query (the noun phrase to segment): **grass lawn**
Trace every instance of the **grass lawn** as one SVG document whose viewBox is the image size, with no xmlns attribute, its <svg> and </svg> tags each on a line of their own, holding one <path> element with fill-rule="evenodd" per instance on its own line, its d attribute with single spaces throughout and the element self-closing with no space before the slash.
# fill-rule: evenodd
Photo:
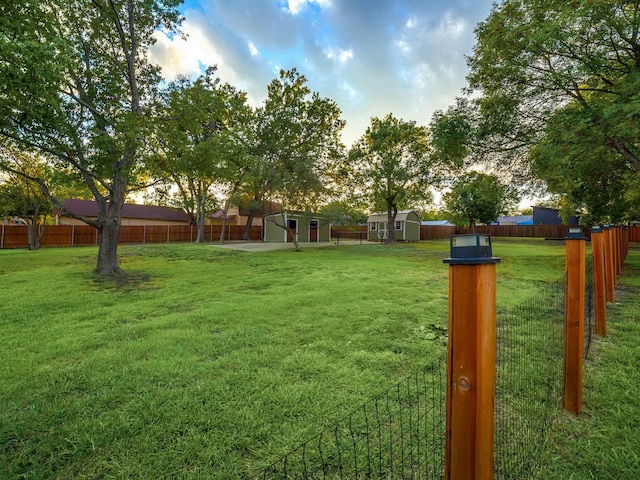
<svg viewBox="0 0 640 480">
<path fill-rule="evenodd" d="M 448 254 L 447 240 L 389 247 L 376 244 L 264 252 L 240 252 L 199 245 L 182 244 L 121 246 L 122 266 L 129 274 L 118 282 L 100 281 L 91 274 L 97 250 L 83 248 L 0 251 L 0 478 L 242 478 L 284 453 L 445 351 L 446 342 L 448 267 L 441 262 Z M 556 241 L 494 239 L 494 255 L 503 258 L 497 268 L 498 311 L 516 305 L 564 273 L 564 244 Z M 617 341 L 616 327 L 612 321 L 610 342 Z"/>
<path fill-rule="evenodd" d="M 636 389 L 640 382 L 640 249 L 636 248 L 630 251 L 620 278 L 616 294 L 616 304 L 609 306 L 607 313 L 607 337 L 596 340 L 585 364 L 583 400 L 583 411 L 579 417 L 567 414 L 563 416 L 554 431 L 539 479 L 604 480 L 631 480 L 640 478 L 640 397 Z"/>
</svg>

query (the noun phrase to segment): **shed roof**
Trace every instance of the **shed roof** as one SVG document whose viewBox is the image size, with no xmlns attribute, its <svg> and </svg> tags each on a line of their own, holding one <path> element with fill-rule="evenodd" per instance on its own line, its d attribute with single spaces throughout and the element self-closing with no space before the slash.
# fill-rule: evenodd
<svg viewBox="0 0 640 480">
<path fill-rule="evenodd" d="M 182 209 L 163 206 L 157 206 L 130 204 L 125 203 L 123 207 L 122 214 L 122 218 L 131 218 L 166 221 L 187 222 L 191 221 L 189 215 Z M 64 207 L 73 214 L 91 217 L 97 217 L 98 211 L 96 202 L 92 200 L 69 199 L 63 203 Z M 54 213 L 60 215 L 64 215 L 64 212 L 55 209 Z"/>
<path fill-rule="evenodd" d="M 300 218 L 305 217 L 316 220 L 317 219 L 325 219 L 325 217 L 319 214 L 312 213 L 296 212 L 289 212 L 285 211 L 285 215 L 289 218 Z M 264 217 L 280 216 L 282 213 L 281 209 L 277 211 L 273 212 L 264 215 Z"/>
<path fill-rule="evenodd" d="M 423 221 L 422 220 L 421 225 L 426 226 L 455 226 L 455 225 L 447 220 L 431 220 L 429 221 Z"/>
<path fill-rule="evenodd" d="M 516 215 L 514 216 L 499 216 L 497 220 L 498 224 L 503 225 L 510 225 L 508 224 L 515 225 L 523 223 L 521 222 L 533 221 L 533 215 Z"/>
<path fill-rule="evenodd" d="M 368 222 L 384 222 L 388 220 L 388 214 L 385 212 L 381 213 L 372 213 L 368 218 Z M 409 214 L 413 213 L 419 217 L 418 213 L 413 210 L 402 210 L 398 211 L 395 219 L 397 221 L 406 221 Z"/>
</svg>

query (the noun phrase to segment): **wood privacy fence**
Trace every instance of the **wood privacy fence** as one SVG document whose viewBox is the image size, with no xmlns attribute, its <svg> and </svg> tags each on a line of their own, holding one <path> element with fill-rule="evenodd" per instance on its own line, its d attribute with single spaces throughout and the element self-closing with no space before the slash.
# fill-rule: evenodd
<svg viewBox="0 0 640 480">
<path fill-rule="evenodd" d="M 159 226 L 121 226 L 119 240 L 121 244 L 181 242 L 193 242 L 197 234 L 197 227 L 188 225 L 163 225 Z M 44 226 L 44 232 L 40 245 L 44 247 L 85 246 L 99 244 L 99 234 L 93 227 L 82 225 L 75 226 Z M 569 227 L 562 225 L 497 225 L 493 226 L 475 226 L 475 233 L 489 234 L 496 237 L 565 238 Z M 27 226 L 2 225 L 0 232 L 0 249 L 17 248 L 26 248 L 28 244 Z M 469 229 L 443 226 L 421 226 L 421 240 L 430 240 L 445 239 L 455 234 L 471 233 Z M 230 225 L 226 227 L 225 240 L 241 240 L 245 226 Z M 206 225 L 205 230 L 205 241 L 219 241 L 221 225 Z M 355 232 L 367 232 L 367 227 L 339 227 L 333 226 L 331 232 L 332 238 L 336 238 L 338 233 Z M 252 226 L 249 240 L 258 241 L 262 239 L 262 226 Z M 630 242 L 640 242 L 640 226 L 631 226 L 629 238 Z"/>
<path fill-rule="evenodd" d="M 448 238 L 456 233 L 456 227 L 452 226 L 448 227 L 446 226 L 421 226 L 420 240 L 435 240 Z M 341 226 L 332 226 L 331 234 L 332 238 L 336 238 L 340 236 L 344 238 L 349 238 L 349 233 L 368 233 L 368 226 L 362 226 L 347 227 Z M 357 235 L 352 238 L 359 238 Z"/>
<path fill-rule="evenodd" d="M 569 226 L 563 225 L 491 225 L 489 226 L 476 226 L 473 230 L 468 228 L 456 228 L 456 234 L 478 233 L 483 234 L 489 234 L 495 237 L 521 237 L 544 238 L 556 238 L 560 239 L 566 237 Z M 587 234 L 589 229 L 583 229 Z"/>
<path fill-rule="evenodd" d="M 197 227 L 190 225 L 156 225 L 152 226 L 120 226 L 119 243 L 124 244 L 180 242 L 191 242 L 195 240 L 197 235 Z M 92 227 L 83 225 L 75 225 L 71 226 L 46 226 L 39 246 L 46 247 L 87 246 L 98 244 L 100 239 L 98 231 Z M 27 226 L 14 226 L 2 225 L 0 232 L 0 248 L 26 248 L 28 244 Z M 226 227 L 225 240 L 241 240 L 246 227 L 242 226 L 231 225 Z M 222 225 L 207 225 L 204 232 L 205 241 L 219 241 Z M 262 226 L 252 226 L 250 232 L 250 240 L 260 240 L 262 236 Z"/>
<path fill-rule="evenodd" d="M 452 235 L 456 234 L 457 227 L 453 226 L 426 226 L 422 225 L 420 229 L 420 236 L 421 240 L 431 240 L 444 239 L 448 238 Z"/>
</svg>

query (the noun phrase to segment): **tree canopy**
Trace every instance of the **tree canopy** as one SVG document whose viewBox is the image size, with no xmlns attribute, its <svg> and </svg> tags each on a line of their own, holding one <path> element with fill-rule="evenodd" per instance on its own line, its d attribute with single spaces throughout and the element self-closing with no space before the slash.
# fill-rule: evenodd
<svg viewBox="0 0 640 480">
<path fill-rule="evenodd" d="M 438 163 L 429 154 L 429 141 L 426 127 L 417 125 L 413 122 L 395 118 L 391 113 L 383 118 L 373 118 L 364 135 L 355 143 L 349 152 L 346 173 L 351 176 L 354 189 L 367 199 L 370 207 L 387 212 L 388 225 L 394 225 L 397 211 L 408 206 L 413 202 L 423 201 L 431 196 L 429 188 L 439 177 Z M 387 243 L 395 243 L 395 229 L 389 227 Z"/>
<path fill-rule="evenodd" d="M 469 97 L 461 99 L 445 113 L 439 112 L 434 118 L 434 131 L 442 137 L 435 144 L 443 155 L 464 156 L 491 161 L 494 167 L 508 167 L 524 176 L 536 175 L 548 182 L 551 189 L 567 196 L 576 206 L 586 208 L 594 219 L 621 216 L 619 201 L 604 209 L 596 191 L 603 187 L 593 180 L 595 151 L 599 154 L 601 171 L 616 171 L 616 178 L 607 180 L 613 189 L 633 184 L 640 170 L 640 2 L 598 1 L 565 1 L 507 0 L 495 5 L 490 16 L 476 28 L 477 43 L 469 60 Z M 568 176 L 573 186 L 557 182 L 560 175 Z M 588 195 L 573 195 L 583 189 L 592 190 Z"/>
<path fill-rule="evenodd" d="M 214 76 L 215 68 L 209 68 L 206 73 L 195 80 L 181 78 L 171 83 L 165 93 L 157 136 L 159 141 L 159 159 L 156 165 L 157 174 L 163 177 L 167 188 L 177 187 L 177 197 L 172 203 L 184 208 L 198 227 L 197 242 L 203 241 L 203 232 L 206 216 L 217 208 L 216 192 L 227 191 L 227 202 L 239 187 L 250 166 L 251 156 L 248 151 L 248 137 L 251 120 L 251 110 L 246 103 L 246 94 L 227 84 L 221 84 Z"/>
<path fill-rule="evenodd" d="M 497 220 L 498 216 L 507 212 L 509 208 L 518 200 L 511 188 L 501 182 L 496 176 L 474 171 L 462 177 L 444 197 L 448 219 L 453 223 L 460 226 L 466 225 L 473 229 L 476 223 L 490 224 Z"/>
<path fill-rule="evenodd" d="M 331 173 L 342 157 L 344 148 L 340 140 L 340 133 L 344 125 L 340 110 L 334 101 L 320 96 L 308 87 L 306 77 L 294 69 L 289 71 L 281 71 L 280 76 L 269 84 L 267 96 L 263 106 L 257 110 L 256 142 L 252 151 L 258 158 L 253 172 L 251 186 L 258 202 L 268 200 L 277 202 L 281 207 L 282 212 L 307 212 L 317 210 L 325 199 Z M 283 216 L 281 227 L 288 228 Z M 297 240 L 292 236 L 298 249 Z"/>
<path fill-rule="evenodd" d="M 101 232 L 96 272 L 106 276 L 118 272 L 117 245 L 122 205 L 128 192 L 137 187 L 136 178 L 143 168 L 148 149 L 145 141 L 153 127 L 153 105 L 160 79 L 158 69 L 148 62 L 147 48 L 154 42 L 153 32 L 158 28 L 172 29 L 179 23 L 178 0 L 100 0 L 86 1 L 54 0 L 47 2 L 16 1 L 3 3 L 0 9 L 0 135 L 10 139 L 22 149 L 47 153 L 53 160 L 54 167 L 64 169 L 73 168 L 84 181 L 97 203 L 99 213 L 97 219 L 78 217 Z M 38 178 L 43 191 L 49 191 L 47 178 Z M 50 199 L 55 203 L 60 201 L 50 194 Z"/>
</svg>

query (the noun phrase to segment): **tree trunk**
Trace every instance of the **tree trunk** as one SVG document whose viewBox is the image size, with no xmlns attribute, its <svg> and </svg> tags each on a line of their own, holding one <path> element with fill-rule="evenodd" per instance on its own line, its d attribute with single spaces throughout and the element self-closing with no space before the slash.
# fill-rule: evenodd
<svg viewBox="0 0 640 480">
<path fill-rule="evenodd" d="M 120 221 L 114 221 L 110 218 L 100 229 L 101 234 L 100 239 L 97 263 L 95 271 L 96 274 L 108 276 L 120 273 L 120 268 L 118 264 L 118 258 L 117 254 L 118 240 L 120 228 Z"/>
<path fill-rule="evenodd" d="M 27 224 L 28 240 L 28 250 L 35 250 L 39 248 L 41 239 L 44 231 L 44 226 L 40 224 L 34 219 Z"/>
<path fill-rule="evenodd" d="M 254 217 L 253 213 L 249 213 L 249 214 L 245 227 L 242 237 L 242 240 L 250 240 L 250 237 L 251 229 Z"/>
<path fill-rule="evenodd" d="M 387 227 L 387 236 L 386 243 L 391 244 L 395 243 L 395 219 L 398 211 L 396 206 L 388 203 L 388 208 L 387 212 L 388 216 Z"/>
<path fill-rule="evenodd" d="M 289 226 L 288 218 L 284 212 L 281 212 L 281 217 L 283 221 L 281 225 L 276 222 L 276 226 L 277 225 L 283 229 L 284 229 L 287 235 L 287 240 L 290 236 L 294 244 L 295 251 L 301 251 L 297 237 L 297 235 Z"/>
<path fill-rule="evenodd" d="M 297 234 L 292 231 L 287 225 L 285 228 L 287 231 L 288 235 L 290 235 L 294 244 L 294 249 L 297 251 L 301 251 L 301 249 L 297 238 Z"/>
<path fill-rule="evenodd" d="M 294 245 L 296 251 L 301 251 L 301 250 L 297 237 L 297 231 L 295 234 L 288 226 L 287 224 L 286 229 L 288 233 L 292 238 Z"/>
<path fill-rule="evenodd" d="M 197 232 L 195 243 L 205 243 L 205 222 L 206 218 L 204 209 L 199 209 L 196 216 Z"/>
<path fill-rule="evenodd" d="M 197 230 L 196 243 L 204 243 L 205 240 L 204 235 L 204 231 L 206 216 L 206 191 L 202 185 L 200 185 L 200 189 L 201 193 L 197 198 L 196 213 Z"/>
<path fill-rule="evenodd" d="M 98 229 L 100 234 L 100 238 L 97 265 L 94 273 L 101 275 L 108 276 L 117 274 L 121 272 L 118 262 L 118 257 L 117 253 L 119 233 L 121 224 L 121 215 L 124 204 L 124 182 L 113 182 L 116 183 L 122 183 L 120 196 L 115 194 L 111 195 L 107 210 L 106 198 L 98 202 Z"/>
<path fill-rule="evenodd" d="M 223 212 L 221 230 L 219 242 L 222 243 L 224 242 L 225 233 L 228 210 L 230 206 L 230 198 L 227 198 L 223 207 Z"/>
<path fill-rule="evenodd" d="M 204 243 L 205 240 L 204 235 L 204 230 L 205 224 L 204 219 L 203 219 L 199 216 L 197 220 L 197 233 L 195 241 L 195 243 Z"/>
</svg>

